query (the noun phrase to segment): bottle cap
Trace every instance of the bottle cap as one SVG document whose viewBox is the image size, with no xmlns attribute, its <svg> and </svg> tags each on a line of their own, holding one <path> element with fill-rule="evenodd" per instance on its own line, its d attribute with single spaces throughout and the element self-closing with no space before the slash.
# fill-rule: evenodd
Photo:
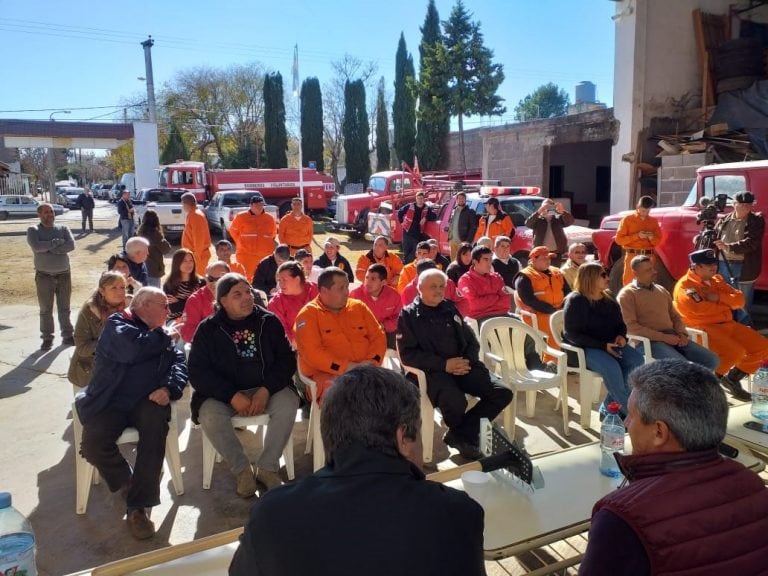
<svg viewBox="0 0 768 576">
<path fill-rule="evenodd" d="M 615 414 L 619 413 L 622 406 L 621 404 L 615 401 L 613 401 L 608 405 L 607 409 L 610 414 Z"/>
<path fill-rule="evenodd" d="M 7 492 L 0 492 L 0 509 L 2 509 L 10 507 L 12 503 L 11 493 Z"/>
</svg>

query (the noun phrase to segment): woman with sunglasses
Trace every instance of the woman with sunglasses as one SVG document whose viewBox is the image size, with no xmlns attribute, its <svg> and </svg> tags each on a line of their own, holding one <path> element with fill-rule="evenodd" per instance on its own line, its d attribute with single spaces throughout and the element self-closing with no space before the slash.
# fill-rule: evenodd
<svg viewBox="0 0 768 576">
<path fill-rule="evenodd" d="M 619 306 L 607 291 L 609 280 L 609 276 L 599 263 L 585 263 L 579 267 L 573 292 L 566 297 L 563 310 L 564 324 L 563 338 L 567 342 L 584 349 L 587 368 L 601 375 L 608 392 L 600 408 L 601 415 L 606 414 L 608 405 L 614 400 L 622 405 L 621 412 L 622 419 L 626 416 L 630 387 L 627 382 L 630 371 L 644 363 L 642 355 L 631 346 L 627 345 L 627 331 Z"/>
</svg>

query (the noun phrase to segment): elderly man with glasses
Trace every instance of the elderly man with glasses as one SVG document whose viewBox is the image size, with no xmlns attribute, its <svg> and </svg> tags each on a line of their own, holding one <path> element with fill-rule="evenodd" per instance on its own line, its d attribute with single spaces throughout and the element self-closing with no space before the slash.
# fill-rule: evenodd
<svg viewBox="0 0 768 576">
<path fill-rule="evenodd" d="M 579 267 L 586 261 L 587 249 L 585 245 L 581 243 L 572 243 L 569 247 L 566 261 L 560 268 L 560 270 L 564 276 L 567 283 L 571 290 L 573 290 Z"/>
</svg>

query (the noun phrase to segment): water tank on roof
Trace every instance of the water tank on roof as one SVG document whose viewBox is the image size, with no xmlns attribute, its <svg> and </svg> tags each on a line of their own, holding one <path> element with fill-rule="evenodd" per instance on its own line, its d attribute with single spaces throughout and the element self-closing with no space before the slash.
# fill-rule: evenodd
<svg viewBox="0 0 768 576">
<path fill-rule="evenodd" d="M 582 81 L 577 84 L 575 88 L 575 104 L 588 103 L 594 103 L 596 100 L 596 87 L 592 82 L 586 81 Z"/>
</svg>

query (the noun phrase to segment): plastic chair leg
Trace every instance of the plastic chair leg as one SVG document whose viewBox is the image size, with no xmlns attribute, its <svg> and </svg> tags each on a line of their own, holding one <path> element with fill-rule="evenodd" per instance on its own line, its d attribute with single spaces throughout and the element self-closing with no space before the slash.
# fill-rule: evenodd
<svg viewBox="0 0 768 576">
<path fill-rule="evenodd" d="M 202 447 L 203 469 L 203 489 L 210 489 L 214 464 L 217 454 L 215 449 L 205 433 L 201 429 L 202 437 Z"/>
<path fill-rule="evenodd" d="M 526 416 L 529 418 L 533 418 L 535 414 L 535 410 L 537 391 L 533 390 L 527 390 L 526 393 Z"/>
<path fill-rule="evenodd" d="M 422 396 L 421 403 L 421 407 L 422 429 L 421 429 L 423 449 L 423 463 L 431 463 L 433 458 L 434 428 L 434 410 L 428 398 Z"/>
</svg>

